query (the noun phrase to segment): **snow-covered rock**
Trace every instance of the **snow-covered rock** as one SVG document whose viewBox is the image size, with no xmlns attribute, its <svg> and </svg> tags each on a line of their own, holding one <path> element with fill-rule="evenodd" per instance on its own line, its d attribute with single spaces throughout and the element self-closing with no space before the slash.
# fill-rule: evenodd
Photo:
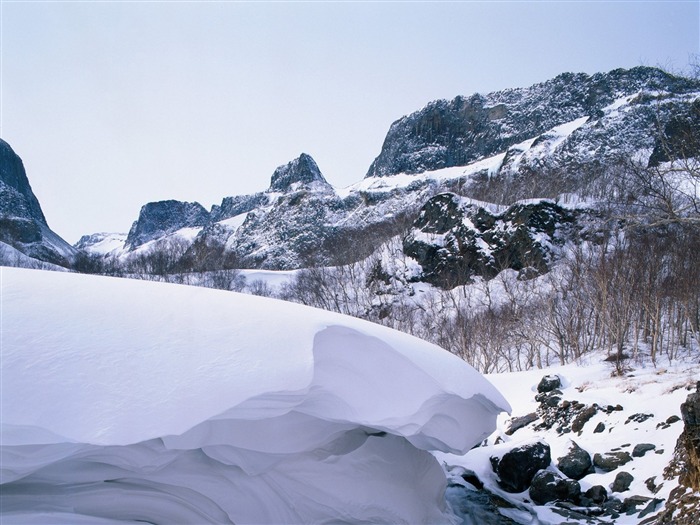
<svg viewBox="0 0 700 525">
<path fill-rule="evenodd" d="M 191 287 L 64 273 L 2 268 L 0 301 L 3 314 L 2 353 L 2 522 L 39 523 L 187 522 L 192 523 L 308 523 L 349 522 L 394 523 L 445 523 L 452 519 L 444 498 L 446 478 L 430 449 L 463 454 L 495 429 L 497 415 L 510 406 L 490 383 L 457 357 L 416 338 L 356 319 L 273 300 Z"/>
<path fill-rule="evenodd" d="M 71 265 L 77 251 L 58 235 L 50 229 L 36 197 L 29 183 L 22 160 L 6 142 L 0 139 L 0 241 L 10 246 L 34 260 L 64 267 Z M 36 267 L 34 262 L 28 261 L 27 266 Z"/>
</svg>

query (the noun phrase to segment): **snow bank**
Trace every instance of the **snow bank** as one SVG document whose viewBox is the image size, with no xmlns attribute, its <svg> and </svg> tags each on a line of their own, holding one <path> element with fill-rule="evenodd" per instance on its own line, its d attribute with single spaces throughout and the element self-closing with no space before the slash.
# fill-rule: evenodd
<svg viewBox="0 0 700 525">
<path fill-rule="evenodd" d="M 496 389 L 471 367 L 445 351 L 404 334 L 352 318 L 269 299 L 199 288 L 82 275 L 3 268 L 1 272 L 2 344 L 2 523 L 111 523 L 115 521 L 163 523 L 314 523 L 326 522 L 419 523 L 449 522 L 450 514 L 444 501 L 445 475 L 428 449 L 462 454 L 493 431 L 498 413 L 510 407 Z"/>
</svg>

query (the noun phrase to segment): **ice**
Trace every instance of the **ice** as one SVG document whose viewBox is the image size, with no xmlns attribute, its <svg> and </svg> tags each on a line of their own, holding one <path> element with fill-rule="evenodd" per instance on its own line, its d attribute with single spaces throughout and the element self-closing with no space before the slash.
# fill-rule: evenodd
<svg viewBox="0 0 700 525">
<path fill-rule="evenodd" d="M 428 343 L 365 321 L 275 300 L 201 288 L 64 273 L 4 268 L 0 270 L 2 321 L 2 523 L 101 523 L 145 521 L 155 523 L 304 523 L 351 522 L 394 523 L 449 523 L 453 519 L 444 497 L 447 478 L 430 450 L 462 454 L 495 430 L 497 415 L 510 406 L 495 388 L 463 361 Z"/>
</svg>

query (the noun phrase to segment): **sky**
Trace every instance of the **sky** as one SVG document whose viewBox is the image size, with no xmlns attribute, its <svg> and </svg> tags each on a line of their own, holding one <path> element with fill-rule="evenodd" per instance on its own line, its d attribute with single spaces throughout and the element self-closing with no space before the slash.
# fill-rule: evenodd
<svg viewBox="0 0 700 525">
<path fill-rule="evenodd" d="M 682 73 L 700 52 L 700 1 L 562 1 L 412 2 L 42 1 L 0 0 L 0 135 L 23 160 L 31 184 L 51 228 L 72 244 L 82 235 L 97 232 L 127 232 L 144 203 L 168 199 L 196 201 L 209 208 L 226 197 L 266 190 L 274 169 L 305 153 L 311 154 L 329 183 L 342 188 L 363 179 L 392 122 L 438 99 L 532 85 L 565 72 L 595 73 L 647 64 Z"/>
</svg>

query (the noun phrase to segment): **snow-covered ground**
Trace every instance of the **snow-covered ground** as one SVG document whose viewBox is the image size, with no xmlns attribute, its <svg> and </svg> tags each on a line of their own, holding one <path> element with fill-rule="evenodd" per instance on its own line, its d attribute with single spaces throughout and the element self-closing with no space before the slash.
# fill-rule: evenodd
<svg viewBox="0 0 700 525">
<path fill-rule="evenodd" d="M 125 279 L 0 267 L 2 374 L 2 523 L 271 523 L 448 523 L 456 521 L 444 498 L 446 476 L 430 450 L 462 454 L 494 431 L 498 414 L 511 407 L 491 384 L 460 359 L 424 341 L 364 321 L 280 301 L 208 289 Z"/>
<path fill-rule="evenodd" d="M 556 504 L 534 505 L 528 491 L 515 494 L 503 490 L 489 459 L 523 444 L 542 441 L 550 445 L 552 461 L 549 469 L 558 473 L 557 460 L 566 455 L 573 441 L 592 456 L 612 451 L 629 452 L 631 461 L 609 472 L 596 468 L 579 481 L 582 493 L 595 485 L 603 486 L 608 491 L 608 498 L 616 498 L 622 501 L 632 496 L 641 496 L 656 504 L 646 502 L 633 512 L 621 512 L 619 517 L 604 516 L 590 519 L 589 523 L 638 524 L 641 520 L 639 515 L 647 504 L 655 512 L 659 512 L 678 480 L 664 480 L 663 471 L 671 460 L 676 442 L 683 428 L 679 409 L 700 378 L 697 356 L 668 365 L 660 362 L 656 367 L 642 361 L 631 364 L 629 371 L 622 376 L 613 375 L 614 365 L 603 361 L 603 355 L 595 354 L 584 362 L 542 370 L 488 375 L 488 379 L 499 388 L 513 408 L 512 416 L 504 414 L 499 417 L 498 429 L 482 447 L 475 448 L 464 455 L 436 453 L 448 473 L 452 484 L 466 487 L 468 491 L 452 492 L 454 499 L 467 498 L 475 489 L 461 478 L 466 471 L 473 471 L 488 491 L 508 502 L 499 512 L 521 524 L 536 523 L 542 525 L 565 523 L 587 523 L 563 516 Z M 535 400 L 538 384 L 545 374 L 558 376 L 562 383 L 559 407 L 565 401 L 600 407 L 579 431 L 558 432 L 556 427 L 564 421 L 560 418 L 552 428 L 542 428 L 543 418 L 539 418 L 509 435 L 505 434 L 514 418 L 534 413 L 541 417 L 540 403 Z M 634 477 L 629 488 L 621 492 L 613 492 L 615 476 L 624 471 Z M 654 445 L 639 458 L 634 455 L 634 448 L 639 444 Z M 474 523 L 465 515 L 465 524 Z M 609 412 L 604 409 L 609 406 L 617 408 Z"/>
</svg>

